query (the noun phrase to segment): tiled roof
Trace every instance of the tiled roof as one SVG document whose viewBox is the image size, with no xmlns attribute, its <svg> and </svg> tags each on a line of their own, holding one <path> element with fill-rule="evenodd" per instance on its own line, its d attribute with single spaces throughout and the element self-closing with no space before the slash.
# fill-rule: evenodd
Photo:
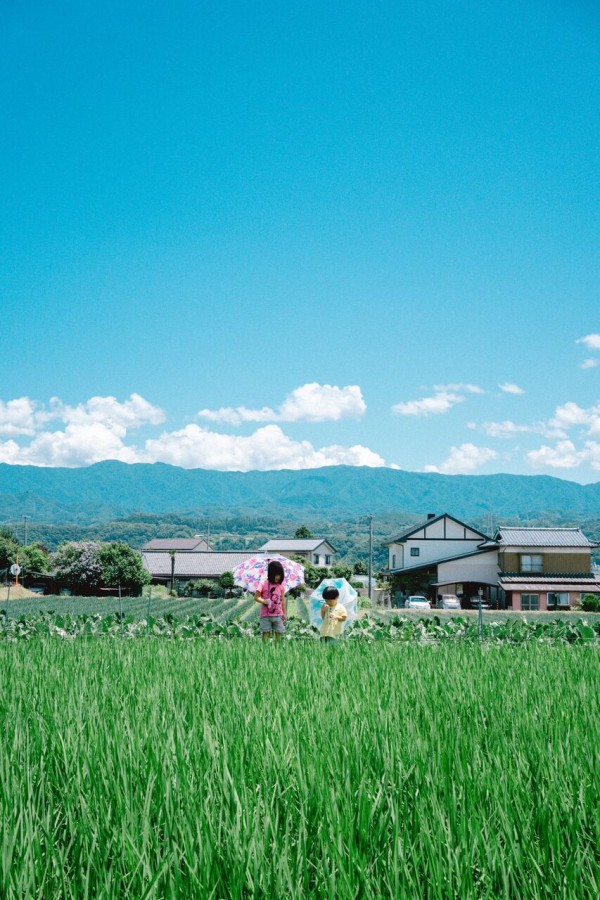
<svg viewBox="0 0 600 900">
<path fill-rule="evenodd" d="M 509 574 L 500 574 L 499 579 L 500 584 L 527 583 L 531 582 L 542 583 L 579 582 L 588 582 L 595 583 L 597 580 L 593 573 L 572 573 L 548 574 L 536 573 L 529 575 L 525 574 L 511 573 Z"/>
<path fill-rule="evenodd" d="M 175 554 L 175 577 L 217 577 L 227 571 L 232 571 L 236 566 L 252 556 L 262 555 L 256 551 L 225 551 L 221 552 L 205 551 L 182 551 Z M 171 578 L 172 557 L 168 552 L 154 551 L 142 552 L 142 559 L 145 566 L 152 576 L 156 578 Z"/>
<path fill-rule="evenodd" d="M 211 549 L 204 539 L 196 538 L 191 539 L 175 538 L 169 539 L 153 539 L 145 544 L 142 549 L 152 551 L 167 551 L 171 550 L 182 551 L 205 550 Z"/>
<path fill-rule="evenodd" d="M 266 542 L 260 549 L 264 551 L 279 551 L 284 550 L 311 551 L 326 543 L 333 549 L 332 545 L 324 539 L 273 539 Z"/>
<path fill-rule="evenodd" d="M 501 546 L 538 547 L 593 547 L 597 545 L 593 542 L 589 541 L 579 528 L 568 528 L 552 527 L 544 528 L 512 527 L 501 527 L 494 538 Z"/>
<path fill-rule="evenodd" d="M 521 591 L 525 592 L 532 591 L 538 592 L 559 591 L 578 591 L 583 592 L 588 591 L 596 593 L 600 592 L 600 580 L 592 575 L 548 576 L 500 576 L 498 583 L 505 591 Z"/>
</svg>

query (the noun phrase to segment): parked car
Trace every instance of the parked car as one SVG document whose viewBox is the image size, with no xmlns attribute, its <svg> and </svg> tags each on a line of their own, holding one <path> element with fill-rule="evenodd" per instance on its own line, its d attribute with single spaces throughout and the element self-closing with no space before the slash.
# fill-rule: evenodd
<svg viewBox="0 0 600 900">
<path fill-rule="evenodd" d="M 470 604 L 472 609 L 479 609 L 479 596 L 472 596 L 470 599 Z M 482 610 L 491 610 L 491 607 L 490 603 L 483 599 L 481 605 Z"/>
<path fill-rule="evenodd" d="M 441 607 L 443 609 L 460 609 L 461 605 L 458 597 L 454 594 L 442 594 Z"/>
<path fill-rule="evenodd" d="M 414 609 L 431 609 L 431 605 L 429 600 L 422 596 L 412 595 L 407 598 L 405 604 L 405 608 Z"/>
</svg>

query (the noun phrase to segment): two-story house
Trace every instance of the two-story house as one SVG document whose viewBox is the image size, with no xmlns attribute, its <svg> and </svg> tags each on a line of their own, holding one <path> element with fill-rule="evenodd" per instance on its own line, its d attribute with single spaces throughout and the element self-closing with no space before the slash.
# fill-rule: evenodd
<svg viewBox="0 0 600 900">
<path fill-rule="evenodd" d="M 335 549 L 329 542 L 323 539 L 299 539 L 283 538 L 270 540 L 259 548 L 261 552 L 278 554 L 288 557 L 300 557 L 318 567 L 328 567 L 333 565 Z"/>
<path fill-rule="evenodd" d="M 423 593 L 435 605 L 439 594 L 454 593 L 461 599 L 461 606 L 468 608 L 476 603 L 480 590 L 485 603 L 495 608 L 510 608 L 516 611 L 570 609 L 587 593 L 600 594 L 600 576 L 593 570 L 591 550 L 600 545 L 591 541 L 577 528 L 500 527 L 492 538 L 447 514 L 437 516 L 430 514 L 425 522 L 406 530 L 388 542 L 388 569 L 392 584 L 392 596 L 400 599 L 410 593 Z"/>
<path fill-rule="evenodd" d="M 429 514 L 426 521 L 407 529 L 387 542 L 388 550 L 388 570 L 391 580 L 391 592 L 396 605 L 401 605 L 402 599 L 411 593 L 423 593 L 435 606 L 439 595 L 452 592 L 459 597 L 463 606 L 469 607 L 471 598 L 476 597 L 481 587 L 486 602 L 496 606 L 500 605 L 502 600 L 498 586 L 498 547 L 489 541 L 484 533 L 446 513 L 441 515 Z"/>
<path fill-rule="evenodd" d="M 592 567 L 592 549 L 600 545 L 591 541 L 577 528 L 535 528 L 510 526 L 499 528 L 493 540 L 498 546 L 499 584 L 505 593 L 507 605 L 516 610 L 568 609 L 588 593 L 600 593 L 600 582 Z"/>
</svg>

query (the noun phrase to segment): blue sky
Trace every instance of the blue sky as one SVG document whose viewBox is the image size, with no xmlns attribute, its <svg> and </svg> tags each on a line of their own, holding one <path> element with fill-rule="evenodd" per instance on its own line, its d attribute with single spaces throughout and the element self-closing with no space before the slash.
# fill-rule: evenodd
<svg viewBox="0 0 600 900">
<path fill-rule="evenodd" d="M 342 3 L 110 2 L 2 3 L 2 190 L 0 194 L 0 299 L 3 323 L 0 362 L 0 462 L 75 467 L 109 458 L 221 469 L 305 468 L 329 464 L 381 465 L 454 474 L 546 474 L 582 482 L 600 481 L 600 116 L 600 9 L 586 0 L 535 0 Z"/>
</svg>

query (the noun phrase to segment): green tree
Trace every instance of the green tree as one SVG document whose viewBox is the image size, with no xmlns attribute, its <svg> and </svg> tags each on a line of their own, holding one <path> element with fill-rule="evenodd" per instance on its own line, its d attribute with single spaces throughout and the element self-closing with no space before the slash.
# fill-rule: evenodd
<svg viewBox="0 0 600 900">
<path fill-rule="evenodd" d="M 329 577 L 329 569 L 314 566 L 310 561 L 300 557 L 293 557 L 294 559 L 302 564 L 304 568 L 304 583 L 308 588 L 313 589 L 317 587 L 323 579 Z"/>
<path fill-rule="evenodd" d="M 23 574 L 25 575 L 31 572 L 41 573 L 45 573 L 49 571 L 49 555 L 47 550 L 38 543 L 33 543 L 19 548 L 19 563 L 23 570 Z"/>
<path fill-rule="evenodd" d="M 7 569 L 15 562 L 19 546 L 18 541 L 14 533 L 10 528 L 2 527 L 0 530 L 0 569 Z"/>
<path fill-rule="evenodd" d="M 344 578 L 348 581 L 351 581 L 352 577 L 352 571 L 351 567 L 339 563 L 332 566 L 332 573 L 334 577 L 339 578 Z"/>
<path fill-rule="evenodd" d="M 368 566 L 363 560 L 359 560 L 354 563 L 353 568 L 353 575 L 368 575 Z"/>
<path fill-rule="evenodd" d="M 184 596 L 193 596 L 197 595 L 207 597 L 214 590 L 215 584 L 214 582 L 208 579 L 199 579 L 197 580 L 191 580 L 187 582 L 184 588 L 183 593 Z"/>
<path fill-rule="evenodd" d="M 600 611 L 600 599 L 596 596 L 592 594 L 588 594 L 582 598 L 581 603 L 581 607 L 583 611 L 590 612 L 596 612 Z"/>
<path fill-rule="evenodd" d="M 111 542 L 100 545 L 98 557 L 101 569 L 101 584 L 105 587 L 120 587 L 130 592 L 137 594 L 141 593 L 143 586 L 150 583 L 151 579 L 150 573 L 144 568 L 141 555 L 123 542 Z"/>
<path fill-rule="evenodd" d="M 231 595 L 232 590 L 235 585 L 233 573 L 230 571 L 226 571 L 220 575 L 218 581 L 220 586 L 227 594 Z"/>
<path fill-rule="evenodd" d="M 53 558 L 57 580 L 66 583 L 73 589 L 84 594 L 91 594 L 97 589 L 101 582 L 102 569 L 99 557 L 100 551 L 100 543 L 84 540 L 83 542 L 66 542 L 60 545 Z"/>
<path fill-rule="evenodd" d="M 312 539 L 313 535 L 307 525 L 302 525 L 295 531 L 294 538 L 297 539 Z"/>
</svg>

